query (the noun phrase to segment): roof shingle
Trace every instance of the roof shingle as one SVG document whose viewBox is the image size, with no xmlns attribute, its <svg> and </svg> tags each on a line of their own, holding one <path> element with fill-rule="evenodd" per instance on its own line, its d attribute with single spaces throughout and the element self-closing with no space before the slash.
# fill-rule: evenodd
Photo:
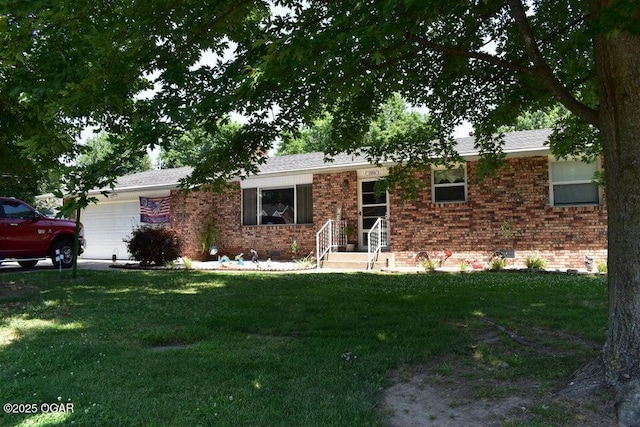
<svg viewBox="0 0 640 427">
<path fill-rule="evenodd" d="M 270 157 L 265 164 L 260 165 L 258 175 L 295 173 L 304 171 L 309 172 L 325 169 L 348 167 L 364 166 L 368 164 L 363 157 L 346 154 L 340 154 L 334 157 L 332 162 L 328 163 L 324 161 L 324 154 L 319 152 Z M 125 191 L 130 189 L 174 187 L 178 185 L 180 179 L 188 176 L 194 168 L 188 167 L 171 169 L 162 169 L 142 172 L 119 177 L 116 184 L 116 191 Z M 510 154 L 548 150 L 546 142 L 551 133 L 550 129 L 534 130 L 505 133 L 505 144 L 503 148 L 505 153 Z M 456 139 L 457 150 L 464 157 L 478 155 L 478 150 L 474 148 L 474 137 L 466 137 Z"/>
</svg>

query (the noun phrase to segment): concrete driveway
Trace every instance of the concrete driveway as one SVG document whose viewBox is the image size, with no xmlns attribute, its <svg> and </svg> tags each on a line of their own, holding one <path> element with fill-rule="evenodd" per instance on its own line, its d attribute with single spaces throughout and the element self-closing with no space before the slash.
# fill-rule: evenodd
<svg viewBox="0 0 640 427">
<path fill-rule="evenodd" d="M 0 273 L 17 272 L 21 271 L 54 270 L 56 269 L 48 258 L 38 262 L 38 264 L 33 268 L 29 270 L 25 270 L 16 262 L 2 262 L 0 265 Z M 91 270 L 108 270 L 113 261 L 109 260 L 102 260 L 82 259 L 82 258 L 78 260 L 78 269 Z"/>
</svg>

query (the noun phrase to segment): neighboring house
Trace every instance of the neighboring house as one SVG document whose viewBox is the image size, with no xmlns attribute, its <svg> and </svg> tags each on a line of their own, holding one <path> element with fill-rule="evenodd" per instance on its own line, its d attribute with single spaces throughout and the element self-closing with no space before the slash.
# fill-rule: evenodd
<svg viewBox="0 0 640 427">
<path fill-rule="evenodd" d="M 546 260 L 549 268 L 583 268 L 585 256 L 601 261 L 607 258 L 607 216 L 602 189 L 591 182 L 594 173 L 602 164 L 586 164 L 579 161 L 554 159 L 545 143 L 550 130 L 507 133 L 504 148 L 507 166 L 499 171 L 498 177 L 479 180 L 476 175 L 479 155 L 473 147 L 473 138 L 457 139 L 457 149 L 465 161 L 457 168 L 448 170 L 439 168 L 415 176 L 424 182 L 424 190 L 415 200 L 403 200 L 394 193 L 378 195 L 374 193 L 375 181 L 387 174 L 387 168 L 370 165 L 361 158 L 341 154 L 330 163 L 324 163 L 322 152 L 270 158 L 257 175 L 230 183 L 223 195 L 203 190 L 186 194 L 176 189 L 178 179 L 188 174 L 191 169 L 159 170 L 122 177 L 118 182 L 114 195 L 88 208 L 83 218 L 88 245 L 85 257 L 110 258 L 116 249 L 119 260 L 124 258 L 124 243 L 119 243 L 136 225 L 138 197 L 170 196 L 171 226 L 180 231 L 185 256 L 198 257 L 201 249 L 200 236 L 202 225 L 208 217 L 214 218 L 219 231 L 218 245 L 220 253 L 232 257 L 255 248 L 262 259 L 291 259 L 290 245 L 295 240 L 301 249 L 298 256 L 315 251 L 317 233 L 327 221 L 339 217 L 354 226 L 359 250 L 366 250 L 368 232 L 379 217 L 387 218 L 388 234 L 384 239 L 385 250 L 393 254 L 396 266 L 416 266 L 416 255 L 424 251 L 432 256 L 446 250 L 454 252 L 447 265 L 455 266 L 465 260 L 486 262 L 494 251 L 503 250 L 516 265 L 523 265 L 526 256 L 537 255 Z"/>
</svg>

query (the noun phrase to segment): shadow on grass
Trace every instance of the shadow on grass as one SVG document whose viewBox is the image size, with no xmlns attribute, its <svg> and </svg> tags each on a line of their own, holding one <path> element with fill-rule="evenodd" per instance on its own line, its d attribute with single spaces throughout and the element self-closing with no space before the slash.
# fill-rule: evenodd
<svg viewBox="0 0 640 427">
<path fill-rule="evenodd" d="M 3 321 L 0 334 L 12 334 L 12 339 L 0 345 L 2 385 L 0 400 L 14 402 L 71 400 L 78 410 L 60 416 L 63 423 L 102 425 L 167 423 L 173 425 L 219 424 L 372 425 L 384 425 L 384 416 L 375 408 L 382 389 L 387 385 L 388 372 L 400 366 L 423 363 L 437 355 L 468 352 L 473 342 L 468 331 L 481 313 L 513 330 L 522 331 L 532 327 L 562 331 L 587 338 L 601 337 L 606 320 L 605 282 L 583 277 L 542 278 L 534 275 L 468 275 L 458 276 L 342 274 L 231 274 L 190 271 L 153 272 L 83 271 L 76 281 L 55 272 L 40 272 L 22 276 L 3 275 L 3 286 L 10 282 L 40 289 L 37 294 L 25 294 L 17 307 L 0 298 Z M 0 425 L 12 425 L 25 420 L 56 425 L 55 415 L 10 415 L 0 420 Z M 154 351 L 158 346 L 167 347 L 166 351 Z"/>
</svg>

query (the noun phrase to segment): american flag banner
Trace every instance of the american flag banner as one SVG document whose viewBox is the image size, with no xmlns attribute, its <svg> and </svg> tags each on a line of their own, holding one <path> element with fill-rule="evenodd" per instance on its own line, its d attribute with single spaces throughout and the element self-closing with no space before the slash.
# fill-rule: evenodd
<svg viewBox="0 0 640 427">
<path fill-rule="evenodd" d="M 170 223 L 170 197 L 153 198 L 140 197 L 140 223 Z"/>
</svg>

